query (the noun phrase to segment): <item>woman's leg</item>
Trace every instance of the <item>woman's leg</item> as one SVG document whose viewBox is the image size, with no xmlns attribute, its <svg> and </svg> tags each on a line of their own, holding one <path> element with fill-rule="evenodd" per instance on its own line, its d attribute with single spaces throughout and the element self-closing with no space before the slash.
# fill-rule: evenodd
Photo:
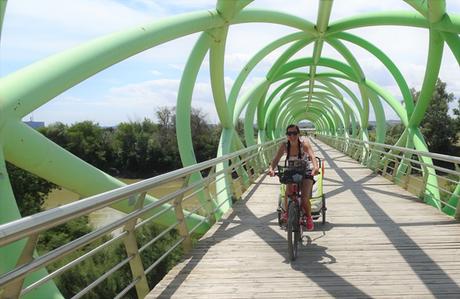
<svg viewBox="0 0 460 299">
<path fill-rule="evenodd" d="M 302 190 L 301 194 L 302 198 L 302 202 L 304 207 L 304 212 L 305 212 L 307 216 L 311 216 L 311 204 L 310 200 L 312 191 L 313 184 L 313 180 L 309 179 L 304 179 L 302 183 Z"/>
<path fill-rule="evenodd" d="M 310 200 L 312 191 L 313 181 L 312 179 L 304 179 L 302 183 L 302 200 L 304 204 L 304 209 L 306 212 L 306 228 L 309 232 L 310 231 L 314 229 L 314 225 L 313 220 L 311 214 L 311 204 Z"/>
<path fill-rule="evenodd" d="M 292 193 L 293 185 L 291 184 L 286 184 L 285 195 L 284 199 L 284 203 L 285 211 L 289 210 L 288 209 L 288 196 L 292 195 L 293 191 Z"/>
</svg>

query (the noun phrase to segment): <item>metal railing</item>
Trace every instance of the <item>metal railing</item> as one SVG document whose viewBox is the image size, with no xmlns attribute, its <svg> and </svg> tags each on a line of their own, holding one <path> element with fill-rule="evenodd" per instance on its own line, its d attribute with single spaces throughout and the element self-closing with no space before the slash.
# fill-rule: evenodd
<svg viewBox="0 0 460 299">
<path fill-rule="evenodd" d="M 146 276 L 180 245 L 185 253 L 192 248 L 192 236 L 201 225 L 212 225 L 215 221 L 216 212 L 225 204 L 242 193 L 266 169 L 268 158 L 273 156 L 281 139 L 277 140 L 254 146 L 221 157 L 177 170 L 72 203 L 52 209 L 8 223 L 0 225 L 0 247 L 6 246 L 20 240 L 27 240 L 16 267 L 8 272 L 0 274 L 0 296 L 6 298 L 17 298 L 34 290 L 70 269 L 99 253 L 105 248 L 123 243 L 126 257 L 88 285 L 74 294 L 72 298 L 79 298 L 85 295 L 115 272 L 128 265 L 131 271 L 132 281 L 119 292 L 116 298 L 122 298 L 134 287 L 139 298 L 145 297 L 150 290 Z M 40 256 L 36 255 L 36 245 L 40 234 L 61 224 L 109 206 L 126 198 L 136 200 L 132 212 L 68 243 Z M 139 246 L 135 234 L 145 225 L 154 221 L 174 208 L 176 219 L 152 239 Z M 180 237 L 158 258 L 150 265 L 144 267 L 141 253 L 172 231 L 177 231 Z M 34 272 L 62 259 L 96 241 L 94 248 L 84 251 L 82 255 L 66 263 L 54 271 L 27 286 L 23 286 L 25 277 Z M 163 196 L 155 202 L 144 205 L 146 194 L 151 189 L 175 180 L 182 180 L 183 184 L 181 188 Z M 220 179 L 230 181 L 230 197 L 217 201 L 218 191 L 212 189 Z M 185 201 L 196 200 L 199 194 L 205 197 L 205 205 L 199 204 L 184 213 L 183 206 Z M 187 227 L 187 218 L 196 213 L 203 215 L 202 220 L 191 228 Z M 192 174 L 208 172 L 204 178 L 194 182 L 189 181 Z M 215 167 L 221 163 L 229 164 L 218 172 Z M 113 234 L 114 229 L 122 228 L 121 234 Z M 152 211 L 156 212 L 150 217 L 144 216 Z"/>
<path fill-rule="evenodd" d="M 427 193 L 430 201 L 434 201 L 436 206 L 447 214 L 453 216 L 460 221 L 460 157 L 456 157 L 447 155 L 425 152 L 407 148 L 349 138 L 334 136 L 318 135 L 318 138 L 327 144 L 343 152 L 361 163 L 407 190 L 420 198 L 427 200 Z"/>
</svg>

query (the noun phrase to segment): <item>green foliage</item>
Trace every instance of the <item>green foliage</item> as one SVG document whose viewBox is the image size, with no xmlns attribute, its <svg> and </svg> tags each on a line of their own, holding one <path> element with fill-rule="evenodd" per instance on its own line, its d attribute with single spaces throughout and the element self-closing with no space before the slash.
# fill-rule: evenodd
<svg viewBox="0 0 460 299">
<path fill-rule="evenodd" d="M 110 128 L 106 129 L 102 128 L 96 123 L 89 121 L 84 121 L 70 126 L 70 127 L 59 122 L 40 129 L 39 131 L 49 139 L 90 164 L 106 172 L 113 173 L 113 170 L 111 166 L 113 159 L 112 140 L 113 130 Z"/>
<path fill-rule="evenodd" d="M 430 151 L 433 152 L 447 154 L 451 154 L 451 147 L 457 142 L 458 122 L 449 115 L 449 105 L 454 99 L 454 94 L 446 92 L 446 84 L 439 79 L 438 78 L 433 95 L 421 124 L 421 131 L 424 136 Z M 412 88 L 413 99 L 417 102 L 420 93 Z"/>
<path fill-rule="evenodd" d="M 244 133 L 244 123 L 243 119 L 239 118 L 235 127 L 235 129 L 237 133 L 241 140 L 245 140 Z"/>
<path fill-rule="evenodd" d="M 404 131 L 405 127 L 403 124 L 395 124 L 397 125 L 390 126 L 388 127 L 386 136 L 385 137 L 385 144 L 395 145 Z"/>
<path fill-rule="evenodd" d="M 158 125 L 147 119 L 140 123 L 139 122 L 121 123 L 114 132 L 113 142 L 115 161 L 115 166 L 123 177 L 151 177 L 164 172 L 169 171 L 169 165 L 162 163 L 164 149 L 162 147 L 160 139 L 160 135 Z M 172 165 L 174 168 L 176 165 Z"/>
<path fill-rule="evenodd" d="M 198 109 L 192 109 L 191 114 L 191 124 L 192 140 L 194 149 L 196 156 L 197 162 L 202 162 L 216 157 L 219 139 L 221 132 L 221 127 L 209 124 L 205 122 L 206 115 Z"/>
<path fill-rule="evenodd" d="M 433 95 L 424 117 L 420 125 L 420 128 L 430 151 L 443 154 L 458 155 L 458 150 L 455 145 L 459 138 L 460 126 L 460 99 L 457 100 L 458 106 L 453 112 L 453 118 L 449 113 L 449 105 L 454 99 L 454 94 L 446 92 L 446 84 L 438 78 Z M 388 126 L 387 133 L 385 140 L 385 144 L 395 144 L 404 131 L 405 128 L 403 124 L 396 124 L 398 125 Z M 411 90 L 415 103 L 418 99 L 420 92 L 413 89 Z"/>
<path fill-rule="evenodd" d="M 175 125 L 175 108 L 162 107 L 157 112 L 158 124 L 146 119 L 141 122 L 120 123 L 116 128 L 102 128 L 96 123 L 85 121 L 68 126 L 61 123 L 56 123 L 40 129 L 41 133 L 57 144 L 85 161 L 106 172 L 124 177 L 141 178 L 150 177 L 182 167 L 177 144 Z M 69 298 L 100 277 L 112 267 L 126 258 L 124 243 L 119 243 L 104 249 L 84 262 L 73 267 L 55 280 L 63 295 Z M 26 172 L 7 163 L 8 172 L 22 216 L 30 215 L 41 211 L 43 203 L 48 193 L 57 186 Z M 192 109 L 191 118 L 192 140 L 198 163 L 215 157 L 220 137 L 221 127 L 207 123 L 205 114 L 198 109 Z M 41 234 L 37 247 L 39 254 L 44 254 L 81 237 L 92 230 L 88 222 L 88 217 L 81 217 L 49 230 Z M 125 265 L 87 294 L 84 298 L 112 298 L 132 281 L 132 277 L 129 265 Z M 145 249 L 141 254 L 146 269 L 166 252 L 178 239 L 178 233 L 173 230 Z M 155 267 L 147 276 L 150 287 L 154 286 L 182 256 L 180 245 Z M 109 238 L 105 237 L 97 241 L 89 244 L 47 267 L 52 272 L 100 245 Z M 152 224 L 148 224 L 136 232 L 137 243 L 140 247 L 159 234 L 163 230 Z M 136 298 L 136 292 L 133 288 L 124 298 Z M 241 124 L 239 134 L 243 133 Z"/>
<path fill-rule="evenodd" d="M 376 132 L 377 131 L 373 130 L 368 132 L 369 140 L 371 142 L 375 142 L 376 140 Z"/>
<path fill-rule="evenodd" d="M 68 126 L 61 123 L 56 123 L 39 130 L 51 140 L 80 158 L 98 168 L 113 175 L 129 178 L 146 178 L 174 170 L 182 167 L 177 142 L 175 123 L 176 117 L 175 108 L 165 107 L 160 107 L 156 114 L 158 120 L 157 124 L 148 119 L 138 122 L 131 122 L 121 123 L 115 128 L 102 128 L 96 123 L 85 121 Z M 205 114 L 200 109 L 192 109 L 191 116 L 192 141 L 197 161 L 200 162 L 214 158 L 216 154 L 221 130 L 220 126 L 207 123 Z M 242 128 L 240 124 L 240 129 L 242 135 Z"/>
<path fill-rule="evenodd" d="M 452 195 L 452 194 L 455 190 L 457 186 L 457 183 L 453 183 L 458 180 L 458 176 L 452 174 L 448 174 L 444 180 L 440 180 L 441 185 L 440 186 L 445 190 L 440 190 L 440 194 L 442 202 L 447 202 L 451 199 Z"/>
<path fill-rule="evenodd" d="M 66 271 L 55 279 L 59 289 L 66 298 L 70 298 L 122 261 L 127 258 L 125 248 L 121 241 L 101 250 L 81 263 Z M 40 238 L 38 246 L 39 252 L 43 254 L 65 244 L 91 231 L 90 227 L 87 222 L 87 217 L 82 217 L 48 231 Z M 129 264 L 127 264 L 111 275 L 87 294 L 84 298 L 113 298 L 133 280 Z M 178 233 L 173 230 L 145 249 L 141 254 L 145 270 L 167 251 L 178 239 Z M 146 277 L 150 287 L 155 286 L 161 279 L 178 261 L 182 255 L 181 247 L 179 246 L 157 265 Z M 107 241 L 110 237 L 104 237 L 99 240 L 82 248 L 48 267 L 48 271 L 54 271 Z M 147 224 L 136 231 L 137 242 L 140 247 L 158 235 L 162 230 L 153 224 Z M 124 298 L 137 298 L 134 287 Z"/>
<path fill-rule="evenodd" d="M 38 252 L 42 254 L 49 251 L 53 250 L 74 240 L 92 231 L 91 227 L 88 222 L 88 216 L 82 216 L 82 217 L 72 220 L 44 232 L 40 237 L 38 242 L 37 247 Z"/>
<path fill-rule="evenodd" d="M 53 189 L 58 188 L 58 186 L 17 167 L 10 163 L 6 162 L 7 171 L 9 176 L 13 192 L 21 214 L 23 217 L 37 213 L 41 211 L 41 207 L 50 191 Z"/>
</svg>

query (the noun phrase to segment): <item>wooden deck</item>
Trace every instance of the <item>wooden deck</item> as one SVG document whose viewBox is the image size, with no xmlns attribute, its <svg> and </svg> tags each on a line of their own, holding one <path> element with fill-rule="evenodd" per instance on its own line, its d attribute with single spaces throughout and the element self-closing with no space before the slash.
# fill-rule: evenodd
<svg viewBox="0 0 460 299">
<path fill-rule="evenodd" d="M 225 218 L 210 229 L 186 259 L 174 268 L 151 292 L 147 298 L 311 298 L 319 297 L 346 298 L 460 298 L 460 223 L 419 201 L 406 191 L 370 171 L 343 154 L 315 140 L 316 153 L 325 158 L 327 168 L 324 182 L 328 209 L 326 226 L 315 222 L 315 231 L 305 234 L 298 259 L 290 264 L 287 260 L 286 232 L 278 228 L 275 210 L 279 188 L 277 179 L 264 176 L 246 192 L 242 201 L 238 202 Z"/>
</svg>

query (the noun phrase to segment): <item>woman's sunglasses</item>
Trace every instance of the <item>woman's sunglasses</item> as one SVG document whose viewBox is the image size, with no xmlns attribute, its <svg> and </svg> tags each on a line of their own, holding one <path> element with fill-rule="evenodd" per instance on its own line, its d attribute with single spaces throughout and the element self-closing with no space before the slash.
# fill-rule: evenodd
<svg viewBox="0 0 460 299">
<path fill-rule="evenodd" d="M 285 135 L 291 136 L 295 136 L 299 133 L 295 131 L 289 131 L 285 133 L 287 134 Z"/>
</svg>

